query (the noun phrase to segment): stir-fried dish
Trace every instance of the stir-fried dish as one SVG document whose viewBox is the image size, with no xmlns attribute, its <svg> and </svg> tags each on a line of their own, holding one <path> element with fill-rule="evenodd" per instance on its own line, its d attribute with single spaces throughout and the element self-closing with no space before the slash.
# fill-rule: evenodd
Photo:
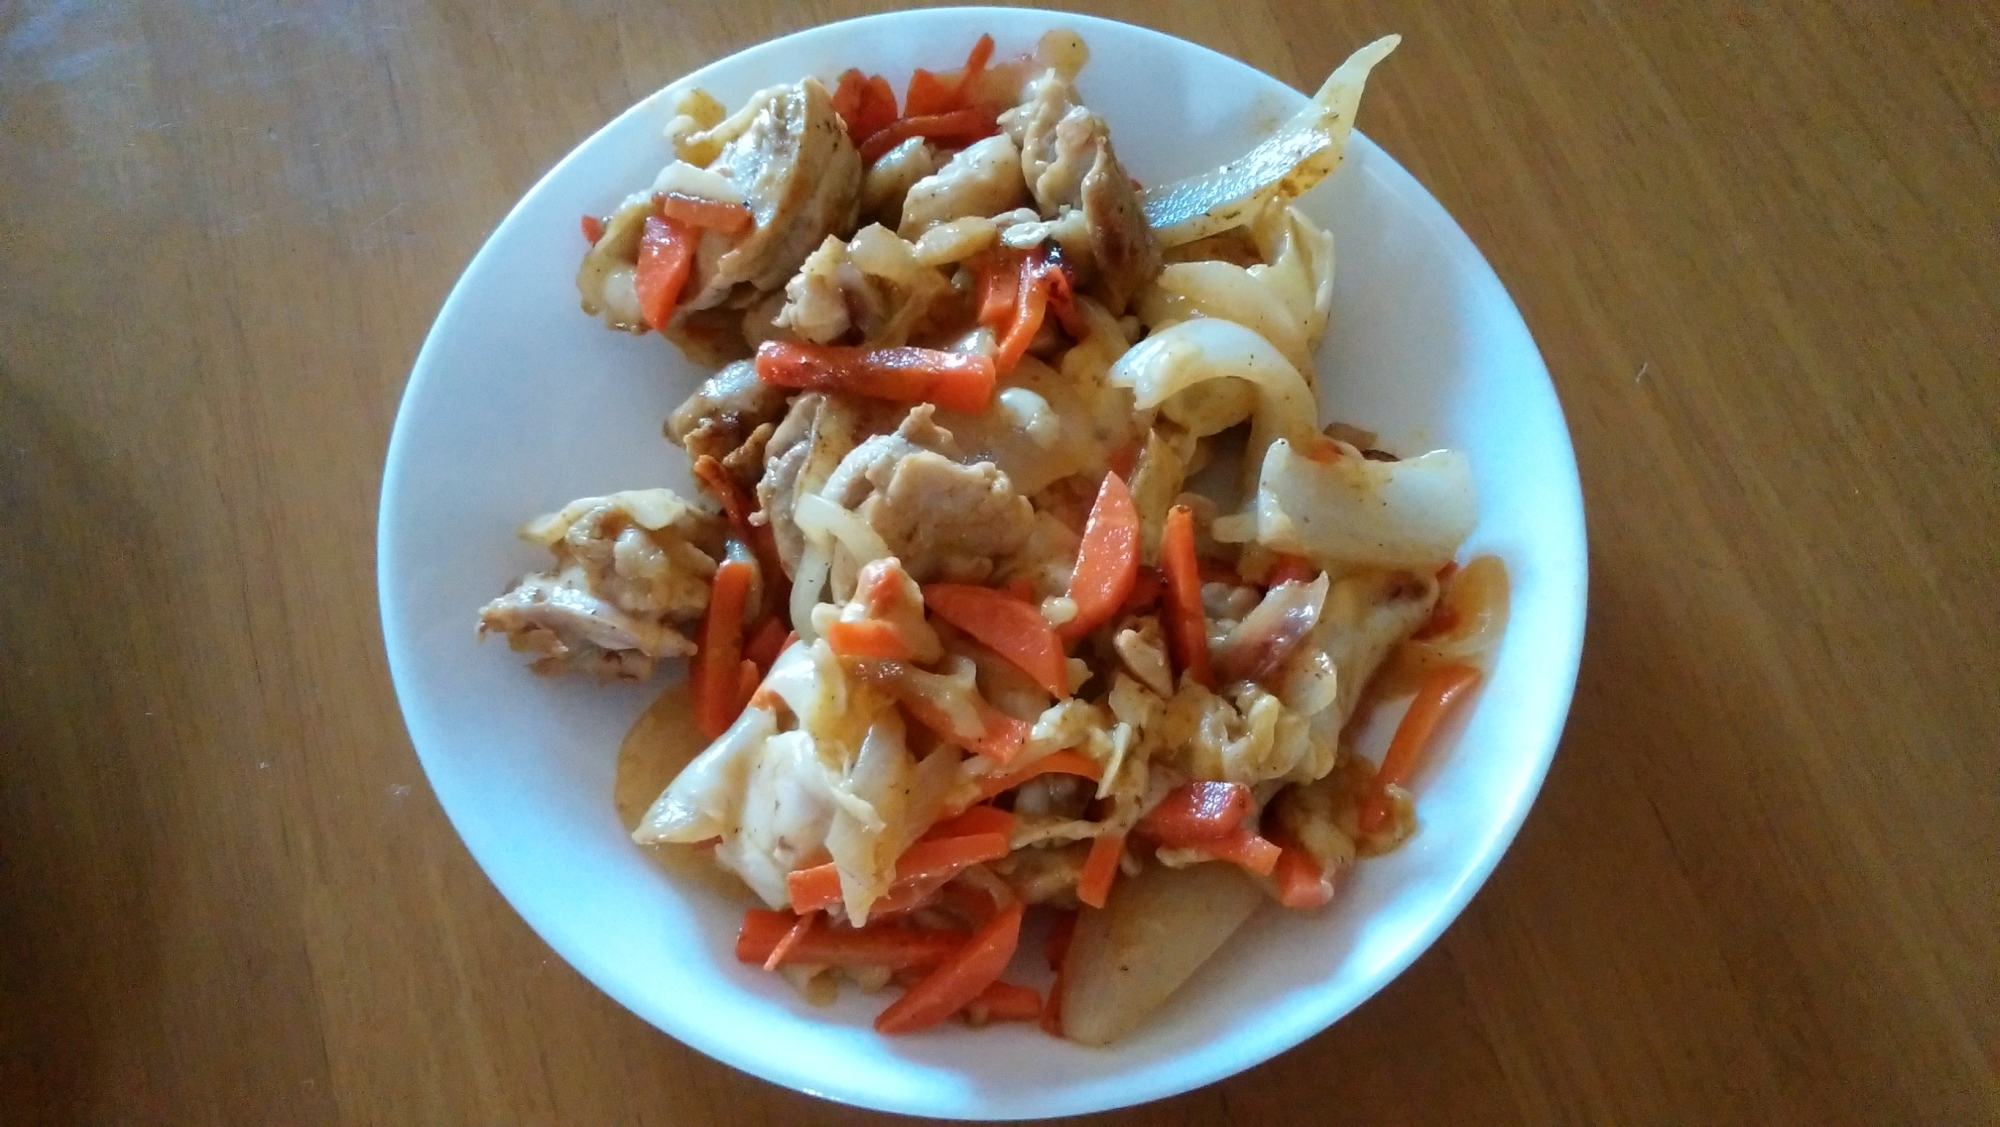
<svg viewBox="0 0 2000 1127">
<path fill-rule="evenodd" d="M 1330 902 L 1356 860 L 1393 848 L 1416 830 L 1408 784 L 1441 717 L 1473 687 L 1505 617 L 1506 579 L 1496 560 L 1452 561 L 1477 519 L 1467 459 L 1448 450 L 1398 458 L 1352 424 L 1321 425 L 1314 358 L 1333 302 L 1333 239 L 1293 203 L 1339 165 L 1367 75 L 1397 41 L 1371 43 L 1345 62 L 1304 109 L 1238 160 L 1178 182 L 1143 187 L 1120 165 L 1110 127 L 1078 97 L 1084 43 L 1053 32 L 1030 55 L 998 60 L 987 36 L 955 73 L 916 72 L 904 93 L 861 71 L 767 88 L 732 109 L 695 90 L 666 130 L 674 159 L 607 216 L 583 219 L 582 308 L 614 329 L 658 332 L 714 372 L 664 424 L 690 459 L 698 497 L 652 487 L 579 500 L 523 527 L 554 559 L 481 610 L 479 631 L 500 633 L 542 673 L 641 681 L 664 659 L 688 658 L 687 711 L 707 741 L 636 822 L 635 841 L 702 851 L 763 902 L 743 919 L 735 953 L 822 999 L 840 987 L 896 992 L 875 1026 L 896 1035 L 947 1021 L 1039 1020 L 1052 1034 L 1101 1045 L 1135 1028 L 1266 900 L 1306 912 Z M 1352 750 L 1356 721 L 1378 698 L 1415 694 L 1380 766 Z M 1047 913 L 1051 989 L 1007 981 L 1027 912 Z"/>
</svg>

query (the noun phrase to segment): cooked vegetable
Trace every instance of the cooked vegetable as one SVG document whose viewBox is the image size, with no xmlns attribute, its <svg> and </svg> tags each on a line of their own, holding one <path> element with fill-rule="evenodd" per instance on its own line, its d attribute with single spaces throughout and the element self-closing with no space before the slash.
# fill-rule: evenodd
<svg viewBox="0 0 2000 1127">
<path fill-rule="evenodd" d="M 908 138 L 918 136 L 960 147 L 995 133 L 997 116 L 992 109 L 985 107 L 972 107 L 939 114 L 902 117 L 867 137 L 858 147 L 863 162 L 872 162 Z"/>
<path fill-rule="evenodd" d="M 669 191 L 657 197 L 661 215 L 693 227 L 714 230 L 728 235 L 740 234 L 754 226 L 754 218 L 748 208 L 740 203 L 727 202 Z"/>
<path fill-rule="evenodd" d="M 1134 1029 L 1192 975 L 1254 911 L 1262 895 L 1255 885 L 1228 865 L 1198 865 L 1178 870 L 1156 865 L 1116 884 L 1104 909 L 1082 913 L 1063 966 L 1059 1000 L 1063 1036 L 1088 1045 L 1105 1045 Z"/>
<path fill-rule="evenodd" d="M 924 589 L 924 600 L 933 613 L 990 648 L 1022 670 L 1059 699 L 1069 699 L 1070 691 L 1062 643 L 1038 609 L 997 590 L 956 584 L 933 584 Z"/>
<path fill-rule="evenodd" d="M 930 891 L 967 866 L 1004 857 L 1010 849 L 1005 835 L 996 833 L 981 833 L 916 843 L 903 853 L 895 865 L 895 884 L 870 913 L 879 914 L 895 909 L 886 902 L 899 890 L 918 886 Z M 827 908 L 842 902 L 842 885 L 834 864 L 828 863 L 792 872 L 786 879 L 793 911 L 801 913 Z"/>
<path fill-rule="evenodd" d="M 1091 908 L 1103 908 L 1118 872 L 1123 851 L 1124 838 L 1122 834 L 1105 834 L 1093 839 L 1090 851 L 1078 880 L 1076 893 L 1079 901 Z"/>
<path fill-rule="evenodd" d="M 758 377 L 768 383 L 795 389 L 832 391 L 904 403 L 928 402 L 951 410 L 975 413 L 984 410 L 993 397 L 996 376 L 992 359 L 979 355 L 909 347 L 874 349 L 767 341 L 758 348 L 756 360 Z"/>
<path fill-rule="evenodd" d="M 1368 73 L 1397 46 L 1401 37 L 1390 35 L 1361 48 L 1333 72 L 1305 108 L 1247 154 L 1210 172 L 1153 188 L 1143 195 L 1146 216 L 1163 248 L 1184 244 L 1241 224 L 1270 196 L 1290 200 L 1304 193 L 1339 167 Z"/>
<path fill-rule="evenodd" d="M 1238 387 L 1247 382 L 1255 392 L 1249 399 L 1251 428 L 1244 447 L 1241 481 L 1245 497 L 1253 490 L 1272 443 L 1287 440 L 1296 448 L 1311 449 L 1322 440 L 1314 428 L 1316 406 L 1310 386 L 1286 358 L 1254 331 L 1232 322 L 1203 318 L 1164 327 L 1121 356 L 1109 374 L 1113 384 L 1132 388 L 1139 409 L 1158 407 L 1168 411 L 1179 399 L 1191 393 Z M 1243 421 L 1242 396 L 1223 396 L 1209 401 L 1214 408 L 1185 414 L 1178 420 L 1195 438 L 1219 432 Z"/>
<path fill-rule="evenodd" d="M 656 329 L 665 327 L 672 315 L 693 264 L 696 236 L 693 228 L 673 217 L 651 216 L 645 220 L 634 278 L 634 285 L 640 311 L 647 326 Z"/>
<path fill-rule="evenodd" d="M 1177 667 L 1201 685 L 1213 688 L 1215 681 L 1209 662 L 1206 622 L 1201 599 L 1199 566 L 1196 560 L 1192 516 L 1188 508 L 1176 505 L 1170 510 L 1162 542 L 1161 557 L 1167 607 L 1168 634 Z"/>
<path fill-rule="evenodd" d="M 1106 473 L 1086 524 L 1067 595 L 1076 608 L 1074 616 L 1057 629 L 1063 640 L 1074 641 L 1108 621 L 1132 598 L 1138 576 L 1138 520 L 1129 490 L 1117 473 Z"/>
<path fill-rule="evenodd" d="M 1137 832 L 1163 845 L 1182 846 L 1208 842 L 1232 833 L 1255 811 L 1256 804 L 1249 788 L 1243 784 L 1197 780 L 1184 784 L 1172 791 L 1136 824 Z"/>
<path fill-rule="evenodd" d="M 700 633 L 702 638 L 694 661 L 693 675 L 695 723 L 712 741 L 726 732 L 742 710 L 745 700 L 739 686 L 739 666 L 742 660 L 745 605 L 751 583 L 751 570 L 747 564 L 732 560 L 719 565 Z"/>
<path fill-rule="evenodd" d="M 1275 676 L 1301 644 L 1311 635 L 1330 585 L 1323 574 L 1308 583 L 1289 581 L 1272 586 L 1256 607 L 1246 615 L 1213 652 L 1215 670 L 1224 681 L 1243 680 L 1266 682 Z"/>
<path fill-rule="evenodd" d="M 987 805 L 976 805 L 956 815 L 934 824 L 923 836 L 926 841 L 980 834 L 1011 835 L 1017 820 L 1013 813 Z"/>
<path fill-rule="evenodd" d="M 1440 721 L 1453 704 L 1476 686 L 1480 678 L 1479 670 L 1463 665 L 1446 665 L 1426 674 L 1391 740 L 1375 779 L 1372 791 L 1361 812 L 1360 825 L 1364 832 L 1373 833 L 1383 829 L 1389 817 L 1387 790 L 1407 784 Z"/>
<path fill-rule="evenodd" d="M 1028 987 L 997 981 L 985 988 L 967 1007 L 967 1016 L 974 1019 L 975 1025 L 988 1021 L 1036 1021 L 1042 1016 L 1043 1004 L 1039 993 Z"/>
<path fill-rule="evenodd" d="M 1256 489 L 1252 535 L 1266 548 L 1301 555 L 1322 567 L 1357 566 L 1432 571 L 1453 557 L 1478 520 L 1469 460 L 1460 452 L 1440 451 L 1390 463 L 1343 454 L 1326 463 L 1302 456 L 1291 443 L 1281 438 L 1265 453 Z M 1217 521 L 1217 539 L 1235 539 L 1225 521 Z"/>
<path fill-rule="evenodd" d="M 857 69 L 849 69 L 841 75 L 832 98 L 834 109 L 846 127 L 850 137 L 857 143 L 890 125 L 897 118 L 897 107 L 893 90 L 882 76 L 865 76 Z"/>
<path fill-rule="evenodd" d="M 883 1034 L 905 1034 L 935 1026 L 981 996 L 1005 969 L 1017 946 L 1025 907 L 1018 902 L 1002 910 L 957 951 L 878 1016 L 874 1027 Z"/>
<path fill-rule="evenodd" d="M 1280 903 L 1291 910 L 1306 910 L 1319 907 L 1331 901 L 1334 894 L 1333 884 L 1326 873 L 1307 851 L 1297 845 L 1280 845 L 1281 853 L 1271 874 L 1277 889 Z"/>
<path fill-rule="evenodd" d="M 1261 836 L 1239 828 L 1221 836 L 1194 843 L 1192 847 L 1218 860 L 1231 862 L 1256 875 L 1267 876 L 1272 873 L 1281 855 L 1280 847 Z"/>
<path fill-rule="evenodd" d="M 937 965 L 957 951 L 963 943 L 962 936 L 949 932 L 922 930 L 897 923 L 880 922 L 857 928 L 831 924 L 823 914 L 815 914 L 803 936 L 795 941 L 787 957 L 791 962 L 832 966 L 901 969 Z M 791 913 L 752 909 L 747 912 L 735 946 L 736 959 L 747 964 L 763 964 L 790 933 L 797 920 Z"/>
<path fill-rule="evenodd" d="M 875 619 L 836 620 L 827 626 L 824 636 L 835 653 L 841 656 L 899 661 L 909 661 L 913 654 L 908 644 L 890 623 Z"/>
<path fill-rule="evenodd" d="M 1074 775 L 1096 781 L 1103 777 L 1103 768 L 1094 761 L 1073 751 L 1063 750 L 1051 753 L 1012 773 L 987 776 L 980 784 L 978 801 L 982 801 L 1015 788 L 1037 776 L 1052 773 Z"/>
</svg>

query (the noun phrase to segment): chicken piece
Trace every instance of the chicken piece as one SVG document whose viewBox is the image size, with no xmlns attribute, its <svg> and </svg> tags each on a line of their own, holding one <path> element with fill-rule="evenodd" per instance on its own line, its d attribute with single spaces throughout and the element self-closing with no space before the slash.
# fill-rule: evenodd
<svg viewBox="0 0 2000 1127">
<path fill-rule="evenodd" d="M 892 230 L 899 228 L 908 192 L 917 183 L 938 170 L 939 164 L 936 150 L 922 137 L 912 137 L 877 159 L 865 172 L 862 188 L 861 215 L 879 222 Z"/>
<path fill-rule="evenodd" d="M 878 224 L 870 224 L 845 242 L 830 236 L 786 285 L 787 303 L 776 319 L 777 325 L 815 343 L 831 343 L 852 330 L 858 330 L 865 346 L 894 348 L 905 343 L 913 331 L 926 322 L 936 301 L 953 293 L 945 274 L 919 260 L 913 246 Z"/>
<path fill-rule="evenodd" d="M 685 449 L 691 459 L 710 455 L 727 464 L 755 432 L 779 421 L 785 415 L 788 390 L 760 381 L 752 361 L 736 361 L 711 376 L 670 416 L 664 428 L 667 439 Z M 755 474 L 748 479 L 754 484 Z"/>
<path fill-rule="evenodd" d="M 913 408 L 893 432 L 868 437 L 844 457 L 819 491 L 827 499 L 844 508 L 854 509 L 875 489 L 886 487 L 896 466 L 904 456 L 923 449 L 954 459 L 958 453 L 952 434 L 934 423 L 935 406 L 921 403 Z"/>
<path fill-rule="evenodd" d="M 775 325 L 805 340 L 822 344 L 832 343 L 847 333 L 852 323 L 840 275 L 847 262 L 846 245 L 838 236 L 830 235 L 802 264 L 800 270 L 784 285 L 785 303 L 774 320 Z"/>
<path fill-rule="evenodd" d="M 885 487 L 869 498 L 859 511 L 918 582 L 936 581 L 979 582 L 991 575 L 997 560 L 1016 552 L 1026 542 L 1034 524 L 1034 511 L 1028 500 L 1014 491 L 1005 474 L 988 461 L 965 467 L 929 450 L 917 450 L 898 459 Z"/>
<path fill-rule="evenodd" d="M 708 169 L 727 177 L 742 194 L 756 224 L 747 236 L 730 236 L 712 230 L 703 234 L 681 304 L 684 310 L 701 310 L 721 304 L 741 285 L 763 294 L 780 288 L 825 237 L 852 229 L 859 203 L 863 165 L 823 85 L 809 77 L 765 102 L 742 131 L 726 144 Z"/>
<path fill-rule="evenodd" d="M 934 226 L 959 218 L 992 216 L 1013 210 L 1027 201 L 1028 193 L 1021 169 L 1021 156 L 1012 139 L 1003 133 L 977 142 L 953 156 L 942 168 L 912 185 L 903 201 L 898 234 L 912 241 Z"/>
<path fill-rule="evenodd" d="M 887 406 L 809 391 L 796 397 L 784 419 L 775 428 L 768 440 L 763 474 L 755 486 L 761 512 L 752 519 L 770 523 L 786 576 L 794 577 L 806 541 L 793 516 L 798 495 L 818 492 L 860 439 L 891 424 Z"/>
<path fill-rule="evenodd" d="M 695 508 L 668 489 L 653 489 L 580 500 L 522 527 L 522 537 L 550 548 L 555 561 L 547 571 L 528 574 L 480 611 L 479 634 L 505 633 L 513 650 L 533 654 L 535 672 L 553 675 L 573 669 L 588 672 L 601 680 L 645 680 L 659 658 L 690 655 L 696 647 L 680 630 L 694 624 L 707 606 L 710 583 L 722 553 L 723 527 L 719 518 Z"/>
<path fill-rule="evenodd" d="M 1079 209 L 1088 232 L 1087 247 L 1077 247 L 1072 239 L 1063 241 L 1065 256 L 1087 286 L 1093 288 L 1113 314 L 1123 314 L 1133 295 L 1161 271 L 1160 251 L 1133 183 L 1114 155 L 1108 125 L 1082 105 L 1073 84 L 1053 68 L 1027 85 L 1022 103 L 1002 116 L 1003 135 L 1013 140 L 1021 151 L 1023 176 L 1042 215 L 1055 221 Z"/>
<path fill-rule="evenodd" d="M 1081 182 L 1082 211 L 1089 227 L 1098 288 L 1105 304 L 1114 315 L 1122 314 L 1140 289 L 1155 278 L 1163 268 L 1160 249 L 1144 214 L 1142 202 L 1132 181 L 1115 157 L 1108 135 L 1097 138 L 1094 161 Z"/>
</svg>

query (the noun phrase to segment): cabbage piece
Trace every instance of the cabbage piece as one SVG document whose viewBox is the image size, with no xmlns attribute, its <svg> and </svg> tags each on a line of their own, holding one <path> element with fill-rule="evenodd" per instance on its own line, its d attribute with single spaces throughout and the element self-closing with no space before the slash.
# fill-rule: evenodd
<svg viewBox="0 0 2000 1127">
<path fill-rule="evenodd" d="M 692 843 L 718 837 L 734 830 L 751 769 L 764 742 L 778 731 L 775 714 L 766 708 L 747 707 L 732 726 L 680 772 L 648 810 L 630 836 L 639 844 Z"/>
<path fill-rule="evenodd" d="M 1242 157 L 1207 172 L 1148 190 L 1143 197 L 1144 212 L 1162 248 L 1183 244 L 1246 223 L 1269 198 L 1290 201 L 1313 187 L 1339 167 L 1368 74 L 1401 40 L 1392 34 L 1359 49 L 1331 74 L 1312 100 L 1273 134 Z"/>
<path fill-rule="evenodd" d="M 1255 486 L 1266 448 L 1283 439 L 1296 446 L 1316 442 L 1316 405 L 1312 391 L 1297 369 L 1262 336 L 1235 322 L 1202 318 L 1165 327 L 1130 349 L 1111 367 L 1110 382 L 1133 389 L 1138 409 L 1153 409 L 1177 394 L 1212 380 L 1243 380 L 1257 388 L 1251 429 L 1243 457 L 1243 495 L 1247 497 Z M 1233 409 L 1189 428 L 1197 436 L 1218 431 L 1241 420 Z M 1188 427 L 1189 418 L 1176 420 Z"/>
<path fill-rule="evenodd" d="M 844 905 L 851 922 L 865 924 L 870 907 L 893 883 L 915 766 L 906 747 L 904 726 L 896 709 L 888 707 L 874 718 L 854 763 L 835 788 L 841 801 L 825 840 L 839 877 Z"/>
<path fill-rule="evenodd" d="M 1255 539 L 1266 548 L 1304 556 L 1322 568 L 1363 566 L 1429 572 L 1450 561 L 1477 522 L 1475 492 L 1468 459 L 1461 452 L 1438 450 L 1416 458 L 1391 462 L 1373 461 L 1345 452 L 1331 462 L 1318 462 L 1298 454 L 1290 441 L 1279 439 L 1263 457 L 1253 512 Z M 1242 527 L 1219 521 L 1218 538 L 1241 532 Z"/>
</svg>

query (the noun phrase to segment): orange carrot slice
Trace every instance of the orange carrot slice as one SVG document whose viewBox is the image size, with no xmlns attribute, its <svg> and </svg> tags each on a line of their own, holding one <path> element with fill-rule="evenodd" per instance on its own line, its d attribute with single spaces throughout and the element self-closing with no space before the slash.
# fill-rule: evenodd
<svg viewBox="0 0 2000 1127">
<path fill-rule="evenodd" d="M 1061 700 L 1069 697 L 1068 671 L 1061 641 L 1037 608 L 998 590 L 961 584 L 932 584 L 923 589 L 925 603 L 931 612 L 997 652 Z"/>
<path fill-rule="evenodd" d="M 1068 595 L 1076 607 L 1076 615 L 1058 629 L 1063 640 L 1073 642 L 1114 617 L 1132 595 L 1138 577 L 1139 521 L 1128 487 L 1117 473 L 1107 473 L 1101 484 L 1082 537 Z"/>
<path fill-rule="evenodd" d="M 1079 878 L 1076 893 L 1079 901 L 1092 908 L 1104 908 L 1112 884 L 1119 870 L 1119 862 L 1123 851 L 1124 835 L 1105 834 L 1094 839 Z"/>
<path fill-rule="evenodd" d="M 978 997 L 1001 976 L 1017 948 L 1024 907 L 1019 901 L 1000 912 L 959 950 L 880 1014 L 875 1023 L 876 1031 L 890 1035 L 905 1034 L 936 1026 Z"/>
<path fill-rule="evenodd" d="M 1422 678 L 1409 708 L 1392 738 L 1360 816 L 1360 827 L 1365 833 L 1379 832 L 1386 824 L 1390 814 L 1387 791 L 1390 786 L 1405 786 L 1414 773 L 1423 752 L 1441 720 L 1455 702 L 1476 686 L 1481 676 L 1478 670 L 1469 666 L 1453 664 L 1433 669 Z"/>
</svg>

